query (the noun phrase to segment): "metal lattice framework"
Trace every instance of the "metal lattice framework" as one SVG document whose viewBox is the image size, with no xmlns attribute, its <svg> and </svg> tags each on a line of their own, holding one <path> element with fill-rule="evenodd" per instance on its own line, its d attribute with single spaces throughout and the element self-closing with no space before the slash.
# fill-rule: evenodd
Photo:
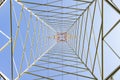
<svg viewBox="0 0 120 80">
<path fill-rule="evenodd" d="M 119 48 L 120 48 L 119 42 L 120 38 L 118 34 L 120 34 L 120 1 L 114 0 L 10 0 L 10 32 L 11 38 L 9 43 L 11 42 L 11 80 L 118 80 L 120 77 L 120 52 Z M 57 41 L 55 36 L 59 33 L 65 33 L 66 36 L 65 41 Z M 7 44 L 4 48 L 8 46 Z"/>
<path fill-rule="evenodd" d="M 6 0 L 0 0 L 0 7 L 4 4 Z"/>
</svg>

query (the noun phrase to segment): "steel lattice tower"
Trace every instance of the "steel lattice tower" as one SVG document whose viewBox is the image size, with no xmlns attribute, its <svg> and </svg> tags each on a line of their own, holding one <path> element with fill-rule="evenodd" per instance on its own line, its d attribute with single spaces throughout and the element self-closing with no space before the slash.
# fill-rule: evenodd
<svg viewBox="0 0 120 80">
<path fill-rule="evenodd" d="M 4 19 L 0 18 L 0 33 L 4 38 L 1 37 L 2 41 L 0 47 L 0 64 L 3 64 L 0 68 L 1 72 L 0 73 L 0 80 L 119 80 L 120 78 L 120 35 L 119 37 L 120 31 L 120 0 L 0 0 L 0 17 L 3 17 Z M 8 70 L 4 64 L 8 65 L 9 65 Z M 8 58 L 8 61 L 4 62 L 3 61 Z M 2 16 L 5 12 L 6 14 L 4 17 Z M 6 38 L 8 41 L 4 42 Z M 1 54 L 6 54 L 6 56 L 2 55 Z M 5 63 L 8 62 L 10 63 Z"/>
</svg>

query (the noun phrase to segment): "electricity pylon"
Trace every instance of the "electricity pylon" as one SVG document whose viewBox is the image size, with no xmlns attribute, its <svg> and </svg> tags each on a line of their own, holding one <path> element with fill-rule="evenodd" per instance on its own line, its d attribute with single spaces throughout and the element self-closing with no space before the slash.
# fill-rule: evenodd
<svg viewBox="0 0 120 80">
<path fill-rule="evenodd" d="M 68 0 L 53 0 L 36 1 L 18 0 L 10 0 L 10 13 L 11 35 L 11 70 L 12 80 L 116 80 L 120 78 L 120 55 L 119 50 L 120 46 L 119 43 L 120 37 L 118 36 L 120 28 L 119 26 L 120 24 L 120 2 L 119 0 L 113 1 L 115 0 Z"/>
</svg>

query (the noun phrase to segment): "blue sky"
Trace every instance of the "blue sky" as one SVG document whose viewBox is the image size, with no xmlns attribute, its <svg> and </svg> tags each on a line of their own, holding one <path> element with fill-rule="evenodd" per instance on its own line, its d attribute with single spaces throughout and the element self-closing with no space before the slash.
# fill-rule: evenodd
<svg viewBox="0 0 120 80">
<path fill-rule="evenodd" d="M 31 44 L 30 44 L 32 40 L 32 37 L 34 34 L 34 28 L 36 31 L 36 37 L 33 37 L 35 41 L 35 45 L 32 47 L 34 53 L 37 53 L 36 46 L 40 47 L 41 49 L 38 50 L 41 52 L 41 53 L 48 49 L 52 44 L 56 42 L 54 39 L 48 39 L 48 36 L 52 36 L 55 35 L 55 32 L 51 31 L 48 27 L 39 21 L 37 22 L 39 23 L 35 23 L 36 18 L 33 15 L 32 18 L 30 22 L 30 31 L 28 39 L 30 39 L 26 44 L 26 51 L 24 51 L 29 53 L 26 53 L 28 59 L 30 52 L 30 48 Z M 25 10 L 23 10 L 22 17 L 22 19 L 20 23 L 20 34 L 18 35 L 18 39 L 16 43 L 16 47 L 14 57 L 15 57 L 15 61 L 17 64 L 17 68 L 19 69 L 20 62 L 22 54 L 21 54 L 23 50 L 23 43 L 25 43 L 26 31 L 28 29 L 27 26 L 28 26 L 27 24 L 30 18 L 30 13 Z M 104 11 L 104 34 L 106 34 L 109 30 L 115 23 L 116 21 L 120 20 L 120 15 L 112 8 L 105 2 Z M 119 65 L 120 65 L 120 59 L 117 58 L 114 54 L 108 47 L 105 43 L 104 49 L 105 57 L 104 55 L 105 61 L 105 71 L 104 75 L 106 76 L 115 68 Z M 4 32 L 6 35 L 10 36 L 10 25 L 9 4 L 9 0 L 7 0 L 7 1 L 0 9 L 0 30 Z M 10 49 L 10 45 L 8 45 L 4 50 L 0 52 L 0 71 L 4 73 L 9 78 L 11 77 L 10 68 L 10 54 L 11 56 Z M 120 57 L 120 38 L 118 34 L 120 34 L 120 22 L 116 27 L 105 39 L 118 54 Z M 22 7 L 14 1 L 13 2 L 13 39 L 15 39 L 17 29 L 17 25 L 20 18 L 20 15 Z M 97 4 L 97 9 L 95 18 L 95 22 L 94 23 L 96 36 L 97 38 L 98 32 L 100 30 L 98 30 L 100 22 L 100 13 L 98 9 L 99 9 Z M 6 37 L 4 37 L 0 32 L 0 47 L 4 45 L 8 40 Z M 118 7 L 120 7 L 120 2 L 119 0 L 115 0 L 116 4 L 117 2 Z M 68 2 L 70 3 L 67 3 L 68 0 L 65 3 L 64 1 L 64 5 L 68 5 L 72 3 Z M 37 41 L 40 37 L 40 41 L 38 43 L 41 45 L 37 45 Z M 91 51 L 95 50 L 94 49 L 94 47 L 92 45 Z M 44 3 L 48 0 L 42 0 L 43 4 Z M 23 67 L 23 71 L 26 67 L 26 65 L 24 65 Z M 14 71 L 16 77 L 17 76 L 16 73 L 15 69 Z M 73 44 L 72 42 L 73 47 L 75 46 L 74 42 Z M 32 59 L 30 63 L 34 62 L 33 61 Z M 64 31 L 64 29 L 62 28 L 60 29 Z M 37 57 L 38 55 L 39 54 L 34 55 Z M 108 66 L 108 65 L 110 65 L 109 69 Z M 37 1 L 39 0 L 35 0 L 33 1 Z M 92 14 L 92 10 L 91 8 L 91 12 Z M 31 26 L 35 26 L 35 28 L 33 27 Z M 58 30 L 59 28 L 55 29 Z M 89 32 L 89 28 L 88 31 L 86 32 Z M 46 44 L 46 45 L 44 44 L 45 42 Z M 114 60 L 111 59 L 115 58 L 114 59 Z M 26 64 L 27 63 L 22 63 L 25 64 Z M 119 75 L 120 73 L 120 72 L 118 73 Z M 89 21 L 88 23 L 90 23 Z M 71 32 L 70 34 L 72 34 Z M 101 49 L 100 47 L 99 49 Z"/>
</svg>

